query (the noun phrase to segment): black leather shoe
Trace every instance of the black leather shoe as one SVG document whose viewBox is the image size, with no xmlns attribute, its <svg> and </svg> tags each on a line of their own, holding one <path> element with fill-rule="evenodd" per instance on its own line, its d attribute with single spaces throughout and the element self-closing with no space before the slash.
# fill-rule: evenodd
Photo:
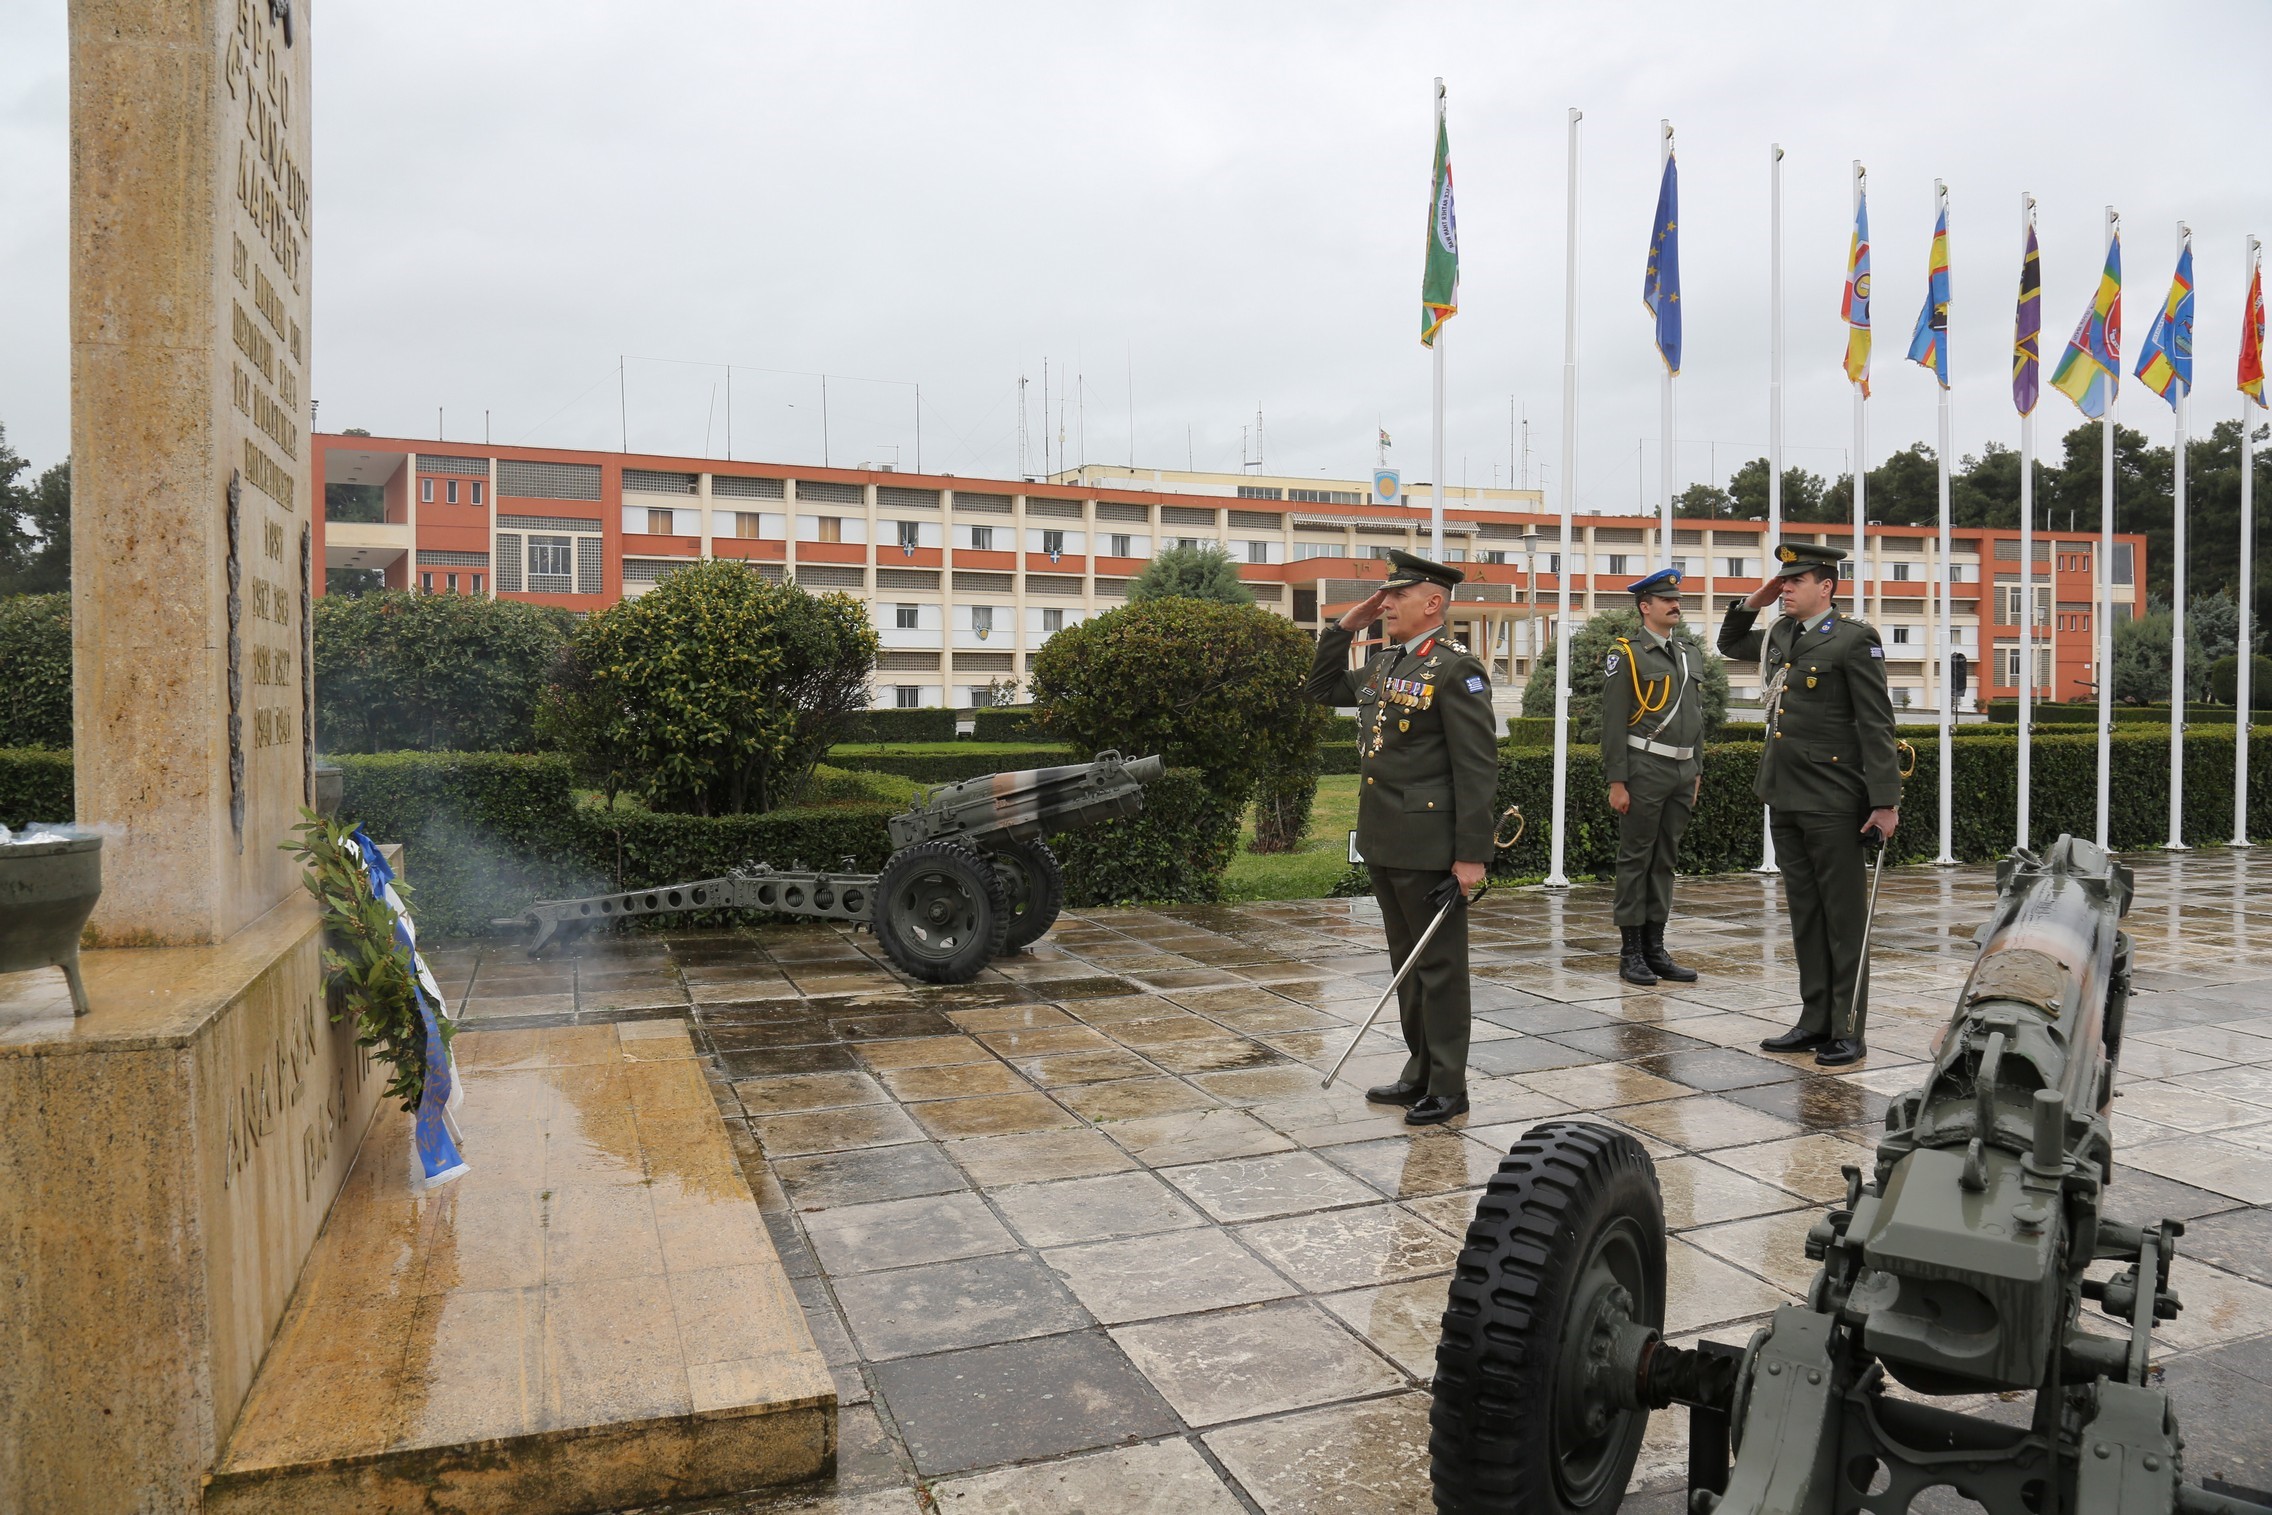
<svg viewBox="0 0 2272 1515">
<path fill-rule="evenodd" d="M 1642 929 L 1638 927 L 1621 927 L 1620 977 L 1626 982 L 1643 987 L 1652 987 L 1659 981 L 1642 953 Z"/>
<path fill-rule="evenodd" d="M 1397 1082 L 1367 1089 L 1365 1096 L 1367 1101 L 1386 1105 L 1411 1106 L 1422 1100 L 1425 1094 L 1424 1085 Z"/>
<path fill-rule="evenodd" d="M 1818 1066 L 1829 1067 L 1847 1066 L 1862 1061 L 1866 1056 L 1866 1048 L 1862 1040 L 1851 1038 L 1839 1038 L 1828 1042 L 1815 1054 L 1814 1061 Z"/>
<path fill-rule="evenodd" d="M 1670 957 L 1664 943 L 1665 923 L 1653 922 L 1642 926 L 1642 953 L 1645 964 L 1658 978 L 1679 983 L 1695 982 L 1699 976 L 1696 971 L 1680 965 Z"/>
<path fill-rule="evenodd" d="M 1420 1100 L 1408 1110 L 1404 1119 L 1406 1124 L 1415 1126 L 1438 1124 L 1468 1112 L 1470 1107 L 1468 1098 L 1464 1094 L 1456 1096 L 1428 1096 Z"/>
<path fill-rule="evenodd" d="M 1763 1050 L 1780 1053 L 1796 1053 L 1812 1051 L 1823 1047 L 1832 1039 L 1825 1033 L 1810 1032 L 1801 1027 L 1795 1027 L 1791 1030 L 1775 1037 L 1765 1039 L 1759 1044 Z"/>
</svg>

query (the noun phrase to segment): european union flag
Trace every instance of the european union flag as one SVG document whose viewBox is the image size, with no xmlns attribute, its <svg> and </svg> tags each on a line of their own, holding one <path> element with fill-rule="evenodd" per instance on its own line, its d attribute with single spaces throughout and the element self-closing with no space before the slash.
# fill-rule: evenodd
<svg viewBox="0 0 2272 1515">
<path fill-rule="evenodd" d="M 1677 158 L 1668 154 L 1664 167 L 1644 285 L 1644 304 L 1656 320 L 1655 344 L 1669 372 L 1677 375 L 1681 366 L 1682 343 L 1677 225 Z"/>
</svg>

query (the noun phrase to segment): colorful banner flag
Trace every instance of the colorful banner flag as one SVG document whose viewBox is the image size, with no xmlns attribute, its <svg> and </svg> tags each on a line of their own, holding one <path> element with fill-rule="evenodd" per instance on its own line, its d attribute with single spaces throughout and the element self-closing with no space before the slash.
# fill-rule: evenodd
<svg viewBox="0 0 2272 1515">
<path fill-rule="evenodd" d="M 1928 292 L 1916 324 L 1908 353 L 1909 359 L 1933 370 L 1941 387 L 1948 388 L 1948 322 L 1950 291 L 1947 237 L 1947 214 L 1945 205 L 1937 217 L 1929 254 Z"/>
<path fill-rule="evenodd" d="M 2174 408 L 2177 400 L 2190 393 L 2193 367 L 2193 334 L 2195 303 L 2190 237 L 2181 249 L 2172 285 L 2141 349 L 2135 375 Z"/>
<path fill-rule="evenodd" d="M 1668 372 L 1678 375 L 1682 363 L 1682 328 L 1677 226 L 1677 157 L 1668 154 L 1663 170 L 1644 285 L 1644 305 L 1655 317 L 1655 343 Z"/>
<path fill-rule="evenodd" d="M 414 1146 L 424 1178 L 429 1185 L 444 1183 L 469 1171 L 461 1150 L 454 1115 L 463 1098 L 441 1023 L 446 1001 L 416 947 L 415 930 L 408 909 L 393 886 L 395 874 L 376 844 L 359 824 L 349 839 L 358 852 L 374 898 L 384 904 L 393 916 L 396 936 L 411 956 L 414 990 L 424 1031 L 426 1068 L 421 1097 L 414 1123 Z"/>
<path fill-rule="evenodd" d="M 2052 387 L 2067 395 L 2088 418 L 2102 418 L 2117 395 L 2120 370 L 2121 306 L 2120 242 L 2118 233 L 2110 244 L 2102 276 L 2091 305 L 2079 323 L 2052 378 Z"/>
<path fill-rule="evenodd" d="M 1458 253 L 1452 172 L 1449 160 L 1448 131 L 1439 94 L 1438 126 L 1427 232 L 1427 249 L 1423 280 L 1423 345 L 1432 347 L 1443 322 L 1458 311 Z"/>
<path fill-rule="evenodd" d="M 2261 280 L 2261 262 L 2252 267 L 2246 303 L 2238 369 L 2238 388 L 2263 408 L 2266 404 L 2263 357 L 2265 317 Z"/>
<path fill-rule="evenodd" d="M 1385 449 L 1393 445 L 1390 435 L 1383 429 L 1379 429 L 1378 436 L 1378 447 Z"/>
<path fill-rule="evenodd" d="M 2039 251 L 2035 228 L 2030 224 L 2024 249 L 2015 326 L 2014 360 L 2012 382 L 2015 406 L 2022 416 L 2031 414 L 2039 399 L 2040 369 L 2039 347 L 2041 324 Z"/>
<path fill-rule="evenodd" d="M 1858 201 L 1840 315 L 1850 328 L 1843 368 L 1849 381 L 1859 386 L 1863 395 L 1868 397 L 1871 348 L 1869 303 L 1870 293 L 1870 249 L 1865 193 Z"/>
</svg>

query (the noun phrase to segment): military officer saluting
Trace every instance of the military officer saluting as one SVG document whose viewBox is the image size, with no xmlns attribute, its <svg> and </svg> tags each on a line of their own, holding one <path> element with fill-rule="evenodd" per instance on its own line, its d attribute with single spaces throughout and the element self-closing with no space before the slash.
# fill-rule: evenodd
<svg viewBox="0 0 2272 1515">
<path fill-rule="evenodd" d="M 1497 785 L 1496 727 L 1486 669 L 1449 632 L 1445 613 L 1462 571 L 1393 549 L 1385 584 L 1321 634 L 1305 694 L 1328 705 L 1357 707 L 1361 769 L 1356 843 L 1366 861 L 1395 967 L 1401 968 L 1442 904 L 1428 897 L 1451 881 L 1468 893 L 1482 880 L 1492 849 L 1492 807 Z M 1467 1111 L 1466 1064 L 1471 1027 L 1466 910 L 1455 907 L 1399 990 L 1402 1027 L 1409 1056 L 1396 1082 L 1366 1091 L 1373 1102 L 1408 1106 L 1408 1124 L 1439 1124 Z M 1346 655 L 1357 630 L 1379 619 L 1389 644 L 1354 673 Z"/>
<path fill-rule="evenodd" d="M 1619 815 L 1619 843 L 1616 864 L 1615 919 L 1621 934 L 1620 977 L 1635 985 L 1696 981 L 1698 974 L 1672 960 L 1663 940 L 1671 902 L 1675 856 L 1700 792 L 1703 717 L 1697 653 L 1673 639 L 1680 628 L 1680 571 L 1667 567 L 1629 585 L 1642 623 L 1638 636 L 1618 638 L 1604 669 L 1601 743 L 1610 807 Z"/>
<path fill-rule="evenodd" d="M 1842 548 L 1787 542 L 1776 549 L 1777 575 L 1727 613 L 1717 643 L 1724 657 L 1761 663 L 1766 727 L 1756 792 L 1770 809 L 1770 829 L 1790 911 L 1804 1009 L 1797 1027 L 1761 1044 L 1775 1053 L 1814 1050 L 1820 1066 L 1844 1066 L 1864 1058 L 1867 987 L 1860 962 L 1867 921 L 1867 832 L 1888 840 L 1897 829 L 1902 784 L 1881 638 L 1866 622 L 1839 617 L 1834 605 Z M 1759 610 L 1779 597 L 1784 617 L 1763 633 L 1752 629 Z"/>
</svg>

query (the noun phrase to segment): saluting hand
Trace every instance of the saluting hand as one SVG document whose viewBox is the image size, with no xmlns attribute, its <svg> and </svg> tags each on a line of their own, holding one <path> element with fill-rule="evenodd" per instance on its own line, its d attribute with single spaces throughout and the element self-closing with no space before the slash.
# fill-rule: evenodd
<svg viewBox="0 0 2272 1515">
<path fill-rule="evenodd" d="M 1338 623 L 1341 628 L 1354 631 L 1368 625 L 1378 619 L 1387 599 L 1389 591 L 1384 588 L 1376 591 L 1344 615 Z"/>
<path fill-rule="evenodd" d="M 1782 580 L 1778 578 L 1770 578 L 1746 597 L 1745 605 L 1754 610 L 1761 610 L 1774 603 L 1781 597 Z"/>
</svg>

